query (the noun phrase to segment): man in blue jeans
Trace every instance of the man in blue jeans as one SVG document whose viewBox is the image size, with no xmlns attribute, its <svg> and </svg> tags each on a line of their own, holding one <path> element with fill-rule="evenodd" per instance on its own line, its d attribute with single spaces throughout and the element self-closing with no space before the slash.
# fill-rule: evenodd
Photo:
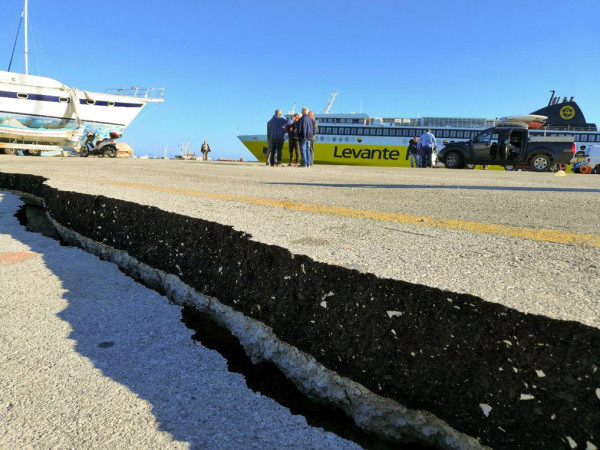
<svg viewBox="0 0 600 450">
<path fill-rule="evenodd" d="M 302 107 L 302 116 L 298 122 L 298 138 L 300 142 L 300 148 L 302 161 L 301 166 L 304 167 L 310 167 L 312 163 L 311 156 L 311 149 L 314 132 L 314 127 L 313 122 L 309 115 L 308 116 L 309 111 L 307 107 Z"/>
<path fill-rule="evenodd" d="M 419 150 L 420 159 L 421 159 L 420 163 L 422 164 L 419 166 L 423 168 L 428 167 L 432 167 L 432 155 L 433 151 L 436 147 L 436 137 L 432 134 L 430 129 L 426 129 L 428 130 L 420 136 L 417 146 Z"/>
<path fill-rule="evenodd" d="M 282 153 L 286 130 L 287 120 L 282 117 L 282 113 L 280 109 L 276 109 L 274 115 L 267 124 L 267 138 L 268 144 L 267 159 L 267 163 L 272 166 L 281 167 Z"/>
</svg>

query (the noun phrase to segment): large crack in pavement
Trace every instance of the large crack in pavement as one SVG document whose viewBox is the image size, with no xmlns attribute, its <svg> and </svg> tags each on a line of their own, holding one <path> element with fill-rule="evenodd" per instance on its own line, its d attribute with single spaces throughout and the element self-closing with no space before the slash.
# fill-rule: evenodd
<svg viewBox="0 0 600 450">
<path fill-rule="evenodd" d="M 159 210 L 153 207 L 103 197 L 56 190 L 36 177 L 0 173 L 0 187 L 30 192 L 43 198 L 48 212 L 63 235 L 78 239 L 83 247 L 135 272 L 150 285 L 162 286 L 172 301 L 199 309 L 235 334 L 253 361 L 273 361 L 306 395 L 323 399 L 343 409 L 361 428 L 387 439 L 407 439 L 445 448 L 475 448 L 487 445 L 497 448 L 562 448 L 571 441 L 594 444 L 600 429 L 597 392 L 600 386 L 600 330 L 577 323 L 527 314 L 468 295 L 443 291 L 318 262 L 276 246 L 258 243 L 246 234 L 223 225 Z"/>
<path fill-rule="evenodd" d="M 423 449 L 431 447 L 415 444 L 405 444 L 395 441 L 384 440 L 374 434 L 366 432 L 359 427 L 339 408 L 312 400 L 298 390 L 295 384 L 286 377 L 277 366 L 270 362 L 264 361 L 257 364 L 253 363 L 236 337 L 227 329 L 214 322 L 210 316 L 186 305 L 182 310 L 182 322 L 196 333 L 191 337 L 203 346 L 216 351 L 227 360 L 228 371 L 243 375 L 250 390 L 277 401 L 281 405 L 288 408 L 293 415 L 303 415 L 309 425 L 322 428 L 343 438 L 354 442 L 367 449 Z M 36 201 L 25 197 L 23 206 L 19 208 L 15 215 L 21 225 L 31 232 L 40 233 L 47 237 L 57 240 L 61 245 L 82 247 L 78 241 L 65 241 L 52 223 L 43 207 Z M 107 341 L 97 344 L 102 348 L 114 347 L 114 342 Z M 124 274 L 132 277 L 136 275 L 120 269 Z M 144 285 L 144 280 L 136 276 L 136 280 Z M 161 295 L 166 293 L 159 288 Z"/>
</svg>

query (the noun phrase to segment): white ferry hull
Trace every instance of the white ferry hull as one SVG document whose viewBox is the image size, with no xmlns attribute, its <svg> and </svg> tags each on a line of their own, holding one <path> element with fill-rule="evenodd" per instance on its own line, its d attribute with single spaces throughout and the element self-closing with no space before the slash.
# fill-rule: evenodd
<svg viewBox="0 0 600 450">
<path fill-rule="evenodd" d="M 595 124 L 587 122 L 583 113 L 573 98 L 568 101 L 566 96 L 561 103 L 552 90 L 552 95 L 547 106 L 527 115 L 513 116 L 497 119 L 441 117 L 403 118 L 390 118 L 372 117 L 364 113 L 336 114 L 327 113 L 314 115 L 318 125 L 317 137 L 314 146 L 314 163 L 319 164 L 331 164 L 405 167 L 410 165 L 410 159 L 406 156 L 410 138 L 418 138 L 428 129 L 435 135 L 437 149 L 443 148 L 447 143 L 464 141 L 474 138 L 486 129 L 493 127 L 502 122 L 508 122 L 517 126 L 529 126 L 532 138 L 539 136 L 556 137 L 565 136 L 572 137 L 579 150 L 585 150 L 589 144 L 600 142 L 600 132 Z M 266 135 L 244 135 L 238 137 L 254 156 L 260 161 L 266 161 L 267 144 Z M 289 162 L 289 149 L 287 141 L 284 146 L 282 157 L 284 163 Z M 291 118 L 291 113 L 285 116 Z"/>
</svg>

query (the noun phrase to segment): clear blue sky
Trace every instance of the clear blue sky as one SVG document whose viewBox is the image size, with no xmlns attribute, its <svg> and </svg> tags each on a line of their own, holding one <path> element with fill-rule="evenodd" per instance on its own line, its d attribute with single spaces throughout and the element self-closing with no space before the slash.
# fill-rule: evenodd
<svg viewBox="0 0 600 450">
<path fill-rule="evenodd" d="M 340 92 L 332 111 L 355 112 L 362 111 L 372 115 L 393 117 L 444 116 L 492 118 L 527 113 L 546 105 L 552 88 L 561 96 L 575 96 L 588 121 L 600 124 L 600 2 L 596 0 L 461 1 L 435 0 L 328 0 L 306 2 L 174 0 L 105 0 L 101 2 L 74 0 L 30 0 L 30 73 L 54 78 L 68 85 L 91 91 L 133 86 L 166 87 L 165 103 L 147 107 L 126 131 L 122 141 L 135 144 L 136 154 L 161 155 L 166 144 L 172 157 L 182 139 L 196 152 L 205 138 L 213 148 L 212 157 L 254 159 L 236 137 L 237 128 L 241 134 L 265 133 L 265 125 L 275 109 L 290 110 L 295 103 L 321 112 L 331 89 Z M 4 0 L 0 5 L 0 58 L 7 69 L 23 0 Z M 18 44 L 13 71 L 23 71 L 22 40 Z"/>
</svg>

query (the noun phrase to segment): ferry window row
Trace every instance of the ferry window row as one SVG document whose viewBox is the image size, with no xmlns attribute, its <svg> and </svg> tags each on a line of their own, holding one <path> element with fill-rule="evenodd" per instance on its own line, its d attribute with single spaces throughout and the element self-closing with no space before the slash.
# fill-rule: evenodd
<svg viewBox="0 0 600 450">
<path fill-rule="evenodd" d="M 575 141 L 580 142 L 600 142 L 600 134 L 594 135 L 585 135 L 584 134 L 577 136 L 576 134 L 575 139 Z"/>
<path fill-rule="evenodd" d="M 365 127 L 333 127 L 321 125 L 318 130 L 318 134 L 325 135 L 343 135 L 366 136 L 380 136 L 385 137 L 389 136 L 396 137 L 420 137 L 426 130 L 422 129 L 376 127 L 371 128 Z M 459 130 L 452 130 L 445 129 L 441 130 L 434 130 L 432 131 L 436 138 L 465 139 L 471 139 L 478 135 L 481 131 Z M 596 134 L 585 134 L 575 135 L 575 141 L 580 142 L 600 142 L 600 133 Z M 572 134 L 551 132 L 544 133 L 549 137 L 560 136 L 572 136 Z M 533 134 L 544 134 L 538 132 Z"/>
<path fill-rule="evenodd" d="M 406 128 L 400 129 L 381 127 L 372 128 L 352 127 L 326 127 L 320 126 L 317 134 L 334 135 L 347 135 L 372 136 L 419 137 L 426 131 L 423 129 L 410 129 Z M 479 131 L 455 130 L 434 130 L 433 132 L 436 138 L 446 138 L 469 139 L 477 135 Z"/>
<path fill-rule="evenodd" d="M 328 123 L 335 123 L 360 124 L 364 124 L 364 119 L 346 118 L 319 118 L 319 124 Z"/>
<path fill-rule="evenodd" d="M 575 142 L 600 142 L 600 133 L 596 134 L 577 134 L 558 132 L 536 132 L 531 134 L 540 136 L 557 137 L 565 136 L 569 137 L 573 135 Z"/>
</svg>

